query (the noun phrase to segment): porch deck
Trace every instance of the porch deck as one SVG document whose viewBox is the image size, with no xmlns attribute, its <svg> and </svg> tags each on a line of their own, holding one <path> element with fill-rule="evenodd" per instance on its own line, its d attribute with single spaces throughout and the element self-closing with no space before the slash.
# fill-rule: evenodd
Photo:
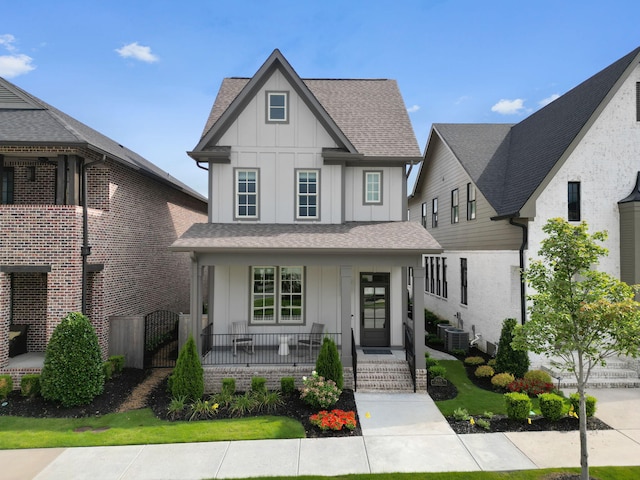
<svg viewBox="0 0 640 480">
<path fill-rule="evenodd" d="M 10 357 L 9 360 L 8 365 L 1 369 L 2 371 L 13 370 L 38 369 L 42 369 L 44 364 L 45 352 L 29 352 L 27 353 L 21 354 L 14 357 Z"/>
</svg>

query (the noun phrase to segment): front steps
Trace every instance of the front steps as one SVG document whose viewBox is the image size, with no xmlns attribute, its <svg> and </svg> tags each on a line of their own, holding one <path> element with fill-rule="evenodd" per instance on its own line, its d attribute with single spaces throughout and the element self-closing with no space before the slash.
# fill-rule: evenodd
<svg viewBox="0 0 640 480">
<path fill-rule="evenodd" d="M 607 359 L 607 367 L 594 367 L 590 374 L 586 389 L 599 388 L 640 388 L 640 379 L 638 373 L 630 362 L 623 359 L 615 358 Z M 558 377 L 561 378 L 559 384 L 561 389 L 565 388 L 569 389 L 573 389 L 577 388 L 577 382 L 573 373 L 558 370 L 548 366 L 542 366 L 542 369 L 548 372 L 553 378 L 554 384 L 558 383 Z"/>
<path fill-rule="evenodd" d="M 357 392 L 397 392 L 414 393 L 414 386 L 407 361 L 391 357 L 383 360 L 375 359 L 366 359 L 367 355 L 359 356 L 357 368 Z"/>
</svg>

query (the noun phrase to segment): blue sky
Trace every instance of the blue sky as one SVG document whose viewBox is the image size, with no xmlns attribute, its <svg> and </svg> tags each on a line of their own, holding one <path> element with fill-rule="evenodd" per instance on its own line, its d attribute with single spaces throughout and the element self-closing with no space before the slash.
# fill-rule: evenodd
<svg viewBox="0 0 640 480">
<path fill-rule="evenodd" d="M 205 195 L 207 177 L 185 153 L 196 145 L 222 79 L 231 76 L 251 77 L 274 49 L 279 48 L 302 78 L 392 78 L 398 80 L 421 150 L 425 147 L 431 123 L 515 123 L 640 45 L 640 3 L 636 0 L 584 1 L 444 1 L 355 1 L 196 1 L 130 0 L 94 1 L 0 0 L 0 75 L 15 84 L 138 153 Z"/>
</svg>

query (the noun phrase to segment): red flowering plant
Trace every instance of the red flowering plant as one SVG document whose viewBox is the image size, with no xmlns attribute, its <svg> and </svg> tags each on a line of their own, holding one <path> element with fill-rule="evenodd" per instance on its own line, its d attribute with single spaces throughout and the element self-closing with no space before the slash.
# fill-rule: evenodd
<svg viewBox="0 0 640 480">
<path fill-rule="evenodd" d="M 344 427 L 350 430 L 355 430 L 357 423 L 354 411 L 345 411 L 337 409 L 330 411 L 323 410 L 315 414 L 310 416 L 310 422 L 324 431 L 329 430 L 339 431 Z"/>
<path fill-rule="evenodd" d="M 543 381 L 539 379 L 517 379 L 507 385 L 507 390 L 510 392 L 514 392 L 523 393 L 533 397 L 543 393 L 550 393 L 554 391 L 554 385 L 551 383 Z"/>
</svg>

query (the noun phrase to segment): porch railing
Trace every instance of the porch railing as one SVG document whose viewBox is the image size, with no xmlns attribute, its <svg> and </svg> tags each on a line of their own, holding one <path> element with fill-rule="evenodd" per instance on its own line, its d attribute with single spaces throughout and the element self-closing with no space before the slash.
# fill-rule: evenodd
<svg viewBox="0 0 640 480">
<path fill-rule="evenodd" d="M 406 357 L 408 364 L 413 383 L 414 393 L 416 392 L 416 366 L 414 344 L 414 338 L 413 331 L 406 322 L 404 325 L 404 337 Z"/>
<path fill-rule="evenodd" d="M 202 332 L 202 342 L 203 348 L 202 365 L 284 365 L 315 364 L 323 337 L 331 338 L 336 344 L 340 354 L 342 334 L 328 332 L 323 334 L 319 342 L 315 342 L 311 347 L 308 345 L 309 333 L 250 333 L 239 339 L 237 334 L 212 334 L 212 325 L 208 325 Z M 238 341 L 234 349 L 234 339 Z M 247 338 L 251 339 L 250 343 Z"/>
</svg>

